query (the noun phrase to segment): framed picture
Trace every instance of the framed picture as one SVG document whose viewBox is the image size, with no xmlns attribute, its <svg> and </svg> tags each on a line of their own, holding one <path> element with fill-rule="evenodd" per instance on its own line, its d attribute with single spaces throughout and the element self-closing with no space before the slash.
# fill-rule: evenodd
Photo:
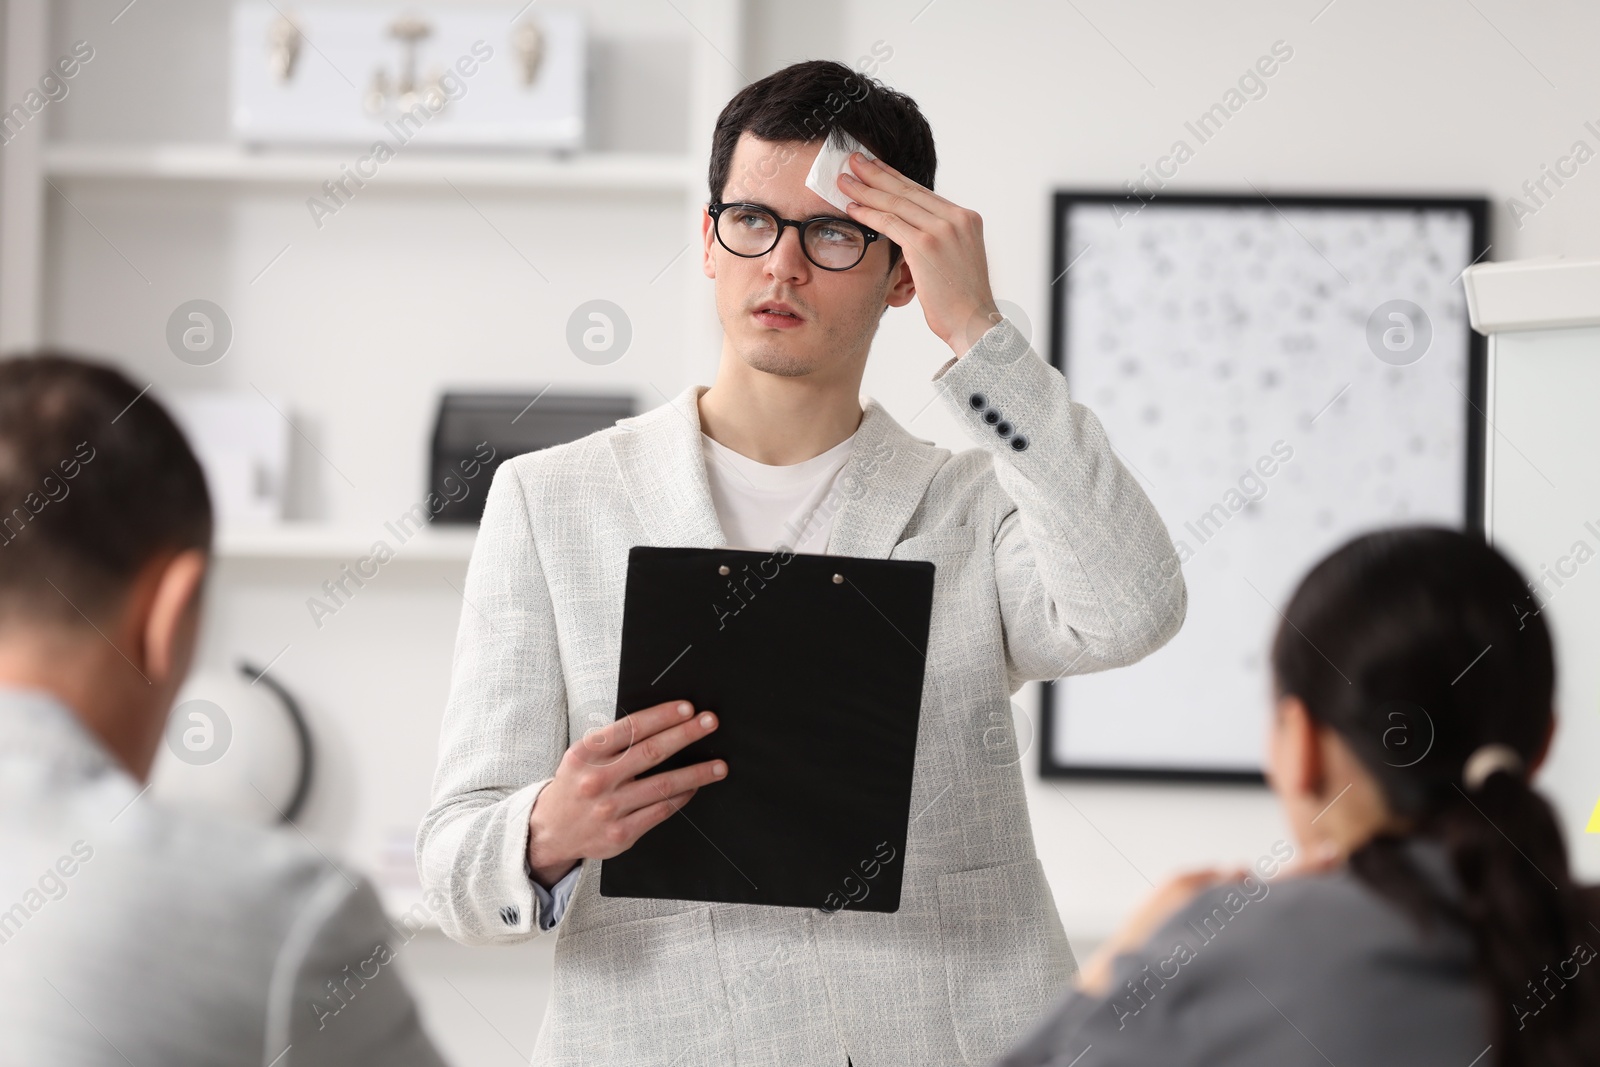
<svg viewBox="0 0 1600 1067">
<path fill-rule="evenodd" d="M 1313 563 L 1353 536 L 1384 526 L 1421 522 L 1482 529 L 1485 371 L 1484 339 L 1469 328 L 1461 272 L 1488 252 L 1487 200 L 1338 196 L 1170 195 L 1141 199 L 1124 192 L 1058 192 L 1054 198 L 1050 360 L 1064 372 L 1075 398 L 1099 416 L 1119 457 L 1154 502 L 1174 539 L 1189 594 L 1186 623 L 1169 644 L 1133 666 L 1044 683 L 1041 710 L 1041 775 L 1260 783 L 1272 694 L 1268 650 L 1285 601 Z"/>
</svg>

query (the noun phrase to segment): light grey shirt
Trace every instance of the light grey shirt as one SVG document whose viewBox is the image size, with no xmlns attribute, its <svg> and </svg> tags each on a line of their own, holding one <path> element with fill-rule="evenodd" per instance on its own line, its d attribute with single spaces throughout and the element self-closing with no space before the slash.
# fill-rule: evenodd
<svg viewBox="0 0 1600 1067">
<path fill-rule="evenodd" d="M 1112 990 L 1103 997 L 1072 991 L 1000 1061 L 997 1067 L 1183 1065 L 1227 1064 L 1231 1067 L 1416 1067 L 1427 1064 L 1469 1067 L 1490 1043 L 1484 993 L 1473 973 L 1473 945 L 1467 931 L 1439 919 L 1425 935 L 1409 916 L 1346 868 L 1320 875 L 1225 885 L 1203 892 L 1162 926 L 1143 947 L 1114 960 Z M 1442 844 L 1418 838 L 1406 844 L 1408 853 L 1430 879 L 1451 897 L 1459 892 Z"/>
<path fill-rule="evenodd" d="M 573 869 L 560 879 L 548 890 L 539 883 L 530 869 L 528 875 L 539 905 L 539 929 L 547 931 L 553 929 L 559 922 L 565 911 L 582 872 L 581 860 Z"/>
<path fill-rule="evenodd" d="M 368 881 L 330 863 L 299 833 L 219 821 L 164 808 L 143 790 L 66 706 L 42 690 L 0 687 L 0 1066 L 298 1067 L 372 1064 L 435 1067 L 442 1065 L 393 962 L 417 931 L 390 926 Z"/>
</svg>

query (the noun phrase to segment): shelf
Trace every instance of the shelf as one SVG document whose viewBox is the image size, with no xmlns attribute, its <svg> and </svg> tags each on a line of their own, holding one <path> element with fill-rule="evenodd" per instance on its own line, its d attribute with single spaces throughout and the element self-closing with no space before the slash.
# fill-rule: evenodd
<svg viewBox="0 0 1600 1067">
<path fill-rule="evenodd" d="M 685 193 L 700 179 L 687 156 L 663 154 L 594 153 L 563 156 L 417 149 L 402 152 L 378 166 L 374 177 L 362 179 L 380 187 L 435 187 L 448 194 L 450 185 L 568 190 L 626 190 Z M 135 180 L 308 185 L 318 189 L 324 181 L 341 179 L 341 167 L 350 168 L 367 151 L 359 146 L 282 151 L 253 151 L 235 143 L 132 144 L 52 143 L 44 148 L 44 174 L 70 180 Z"/>
<path fill-rule="evenodd" d="M 368 555 L 375 541 L 382 540 L 394 550 L 391 562 L 466 562 L 470 557 L 477 533 L 477 526 L 426 526 L 404 541 L 384 524 L 363 527 L 305 522 L 256 527 L 239 527 L 221 530 L 215 544 L 215 557 L 225 560 L 294 560 L 352 562 Z"/>
</svg>

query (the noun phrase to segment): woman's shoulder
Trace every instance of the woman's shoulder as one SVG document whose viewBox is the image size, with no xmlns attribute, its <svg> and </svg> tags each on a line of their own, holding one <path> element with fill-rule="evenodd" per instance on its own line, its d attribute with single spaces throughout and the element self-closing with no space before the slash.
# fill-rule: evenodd
<svg viewBox="0 0 1600 1067">
<path fill-rule="evenodd" d="M 1476 985 L 1470 934 L 1442 917 L 1426 926 L 1348 867 L 1266 881 L 1255 877 L 1210 887 L 1182 906 L 1139 947 L 1113 961 L 1110 990 L 1102 997 L 1068 996 L 1050 1025 L 1038 1031 L 1029 1051 L 1095 1048 L 1102 1065 L 1143 1062 L 1158 1054 L 1171 1063 L 1287 1064 L 1337 1062 L 1384 1064 L 1449 1061 L 1455 1052 L 1466 1052 L 1459 1062 L 1470 1062 L 1487 1041 L 1481 994 Z M 1449 862 L 1441 847 L 1406 845 L 1423 876 L 1449 889 Z M 1021 1056 L 1007 1063 L 1044 1062 Z"/>
<path fill-rule="evenodd" d="M 1195 945 L 1223 949 L 1223 954 L 1253 952 L 1266 945 L 1314 950 L 1324 961 L 1376 953 L 1391 960 L 1397 948 L 1406 946 L 1446 953 L 1471 953 L 1469 932 L 1437 913 L 1421 921 L 1403 902 L 1379 889 L 1347 863 L 1325 871 L 1285 876 L 1271 882 L 1252 877 L 1208 888 L 1178 910 L 1154 937 L 1192 935 Z M 1459 887 L 1444 844 L 1417 837 L 1400 843 L 1399 853 L 1431 894 L 1449 901 L 1458 898 Z"/>
</svg>

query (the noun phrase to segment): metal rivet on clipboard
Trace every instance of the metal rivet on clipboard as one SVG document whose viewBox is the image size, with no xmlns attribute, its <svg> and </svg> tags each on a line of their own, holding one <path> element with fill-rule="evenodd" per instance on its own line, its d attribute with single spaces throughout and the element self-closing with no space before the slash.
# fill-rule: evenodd
<svg viewBox="0 0 1600 1067">
<path fill-rule="evenodd" d="M 730 574 L 730 569 L 726 564 L 718 566 L 718 573 L 723 576 Z M 833 584 L 842 584 L 845 580 L 842 574 L 836 573 L 832 577 Z"/>
</svg>

